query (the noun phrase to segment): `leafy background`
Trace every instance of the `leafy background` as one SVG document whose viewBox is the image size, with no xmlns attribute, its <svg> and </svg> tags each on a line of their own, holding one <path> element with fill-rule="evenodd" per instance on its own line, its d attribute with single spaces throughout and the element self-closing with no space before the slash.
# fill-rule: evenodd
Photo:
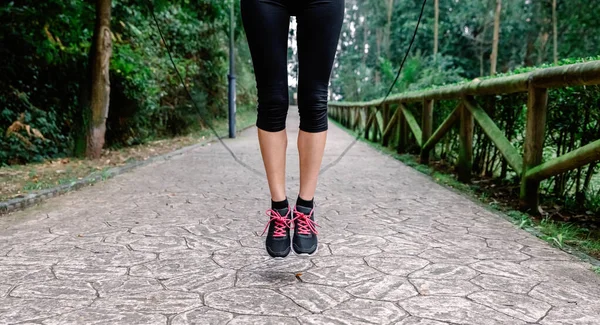
<svg viewBox="0 0 600 325">
<path fill-rule="evenodd" d="M 201 0 L 154 1 L 158 19 L 174 52 L 174 59 L 200 108 L 199 112 L 192 105 L 171 66 L 148 10 L 146 0 L 113 0 L 112 25 L 114 48 L 110 69 L 112 86 L 109 118 L 107 123 L 106 148 L 121 148 L 186 134 L 203 127 L 201 119 L 220 120 L 226 117 L 228 53 L 229 1 Z M 95 9 L 93 0 L 14 0 L 0 4 L 0 128 L 0 166 L 17 165 L 75 156 L 77 139 L 81 137 L 82 99 L 87 88 L 89 52 L 94 25 Z M 393 0 L 392 11 L 388 13 L 388 0 L 346 0 L 345 20 L 331 83 L 332 100 L 360 101 L 381 97 L 392 82 L 411 37 L 421 5 L 421 0 Z M 440 0 L 439 53 L 433 54 L 433 1 L 429 1 L 415 45 L 393 92 L 428 88 L 489 76 L 495 1 Z M 553 65 L 552 42 L 552 1 L 504 0 L 501 14 L 498 70 L 500 74 L 518 73 Z M 600 89 L 595 86 L 566 88 L 550 91 L 545 159 L 549 159 L 600 138 Z M 585 0 L 557 0 L 559 65 L 597 59 L 600 52 L 600 2 Z M 600 181 L 596 163 L 545 181 L 542 188 L 546 199 L 561 205 L 582 208 L 584 213 L 600 216 Z M 523 148 L 526 100 L 523 94 L 477 98 L 516 148 Z M 507 186 L 508 191 L 517 191 L 515 176 L 488 139 L 477 128 L 475 137 L 474 172 L 483 177 L 492 178 Z M 253 110 L 256 104 L 256 93 L 250 57 L 238 11 L 236 29 L 237 102 L 240 110 Z M 436 149 L 435 155 L 439 162 L 452 165 L 456 159 L 458 145 L 455 129 Z M 454 108 L 455 102 L 436 102 L 435 117 L 437 125 Z M 298 63 L 294 48 L 289 51 L 290 73 L 295 79 Z M 296 31 L 293 27 L 289 36 L 291 44 Z"/>
</svg>

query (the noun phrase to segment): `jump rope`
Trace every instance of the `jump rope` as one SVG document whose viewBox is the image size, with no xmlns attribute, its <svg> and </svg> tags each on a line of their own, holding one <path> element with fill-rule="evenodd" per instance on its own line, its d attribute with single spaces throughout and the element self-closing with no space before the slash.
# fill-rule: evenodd
<svg viewBox="0 0 600 325">
<path fill-rule="evenodd" d="M 185 91 L 196 110 L 200 111 L 200 108 L 198 104 L 192 96 L 179 70 L 176 65 L 172 56 L 172 50 L 165 38 L 155 13 L 154 7 L 151 0 L 147 0 L 148 8 L 151 14 L 161 39 L 164 45 L 171 63 Z M 385 102 L 393 90 L 399 78 L 406 60 L 409 54 L 417 34 L 426 4 L 428 0 L 423 0 L 421 10 L 409 45 L 405 53 L 402 61 L 395 78 L 385 96 L 381 101 L 378 106 Z M 201 115 L 200 116 L 203 123 L 208 126 L 211 131 L 221 144 L 229 153 L 237 163 L 249 171 L 263 178 L 264 174 L 241 160 L 226 143 L 225 143 L 212 124 Z M 343 157 L 347 154 L 358 141 L 361 138 L 359 134 L 334 161 L 321 168 L 319 175 L 323 174 L 326 171 L 340 162 Z"/>
</svg>

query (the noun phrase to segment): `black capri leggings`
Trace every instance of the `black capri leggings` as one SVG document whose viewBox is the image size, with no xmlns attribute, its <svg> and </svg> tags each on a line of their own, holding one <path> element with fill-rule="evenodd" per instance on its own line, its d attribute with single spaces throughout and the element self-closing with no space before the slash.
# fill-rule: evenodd
<svg viewBox="0 0 600 325">
<path fill-rule="evenodd" d="M 328 127 L 327 112 L 328 86 L 344 16 L 344 0 L 241 0 L 242 18 L 250 49 L 255 72 L 258 91 L 258 108 L 257 127 L 268 132 L 277 132 L 285 129 L 287 113 L 289 104 L 287 62 L 288 52 L 288 36 L 290 16 L 297 16 L 297 36 L 299 69 L 298 92 L 298 102 L 300 118 L 300 130 L 313 133 L 326 131 Z"/>
</svg>

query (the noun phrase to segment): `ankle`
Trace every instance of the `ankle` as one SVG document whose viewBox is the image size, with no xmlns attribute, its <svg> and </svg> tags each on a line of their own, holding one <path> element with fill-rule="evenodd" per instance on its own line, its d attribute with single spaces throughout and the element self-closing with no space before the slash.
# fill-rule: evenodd
<svg viewBox="0 0 600 325">
<path fill-rule="evenodd" d="M 306 200 L 298 196 L 296 203 L 296 206 L 299 206 L 312 209 L 314 208 L 314 198 L 309 199 L 311 200 Z"/>
<path fill-rule="evenodd" d="M 289 205 L 287 198 L 285 200 L 279 201 L 273 201 L 275 200 L 271 199 L 271 208 L 275 210 L 279 210 L 286 209 L 290 206 Z"/>
</svg>

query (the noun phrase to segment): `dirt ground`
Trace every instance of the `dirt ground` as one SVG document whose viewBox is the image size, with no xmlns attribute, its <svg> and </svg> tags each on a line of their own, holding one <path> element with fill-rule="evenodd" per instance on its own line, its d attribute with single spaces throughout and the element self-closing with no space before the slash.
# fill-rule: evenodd
<svg viewBox="0 0 600 325">
<path fill-rule="evenodd" d="M 0 168 L 0 183 L 4 185 L 0 189 L 0 201 L 17 198 L 30 193 L 68 183 L 87 177 L 93 173 L 100 173 L 114 167 L 121 166 L 133 161 L 142 161 L 154 156 L 162 155 L 205 140 L 205 137 L 186 136 L 156 141 L 141 145 L 115 150 L 104 150 L 101 158 L 94 160 L 67 158 L 46 161 L 42 163 L 5 167 Z"/>
</svg>

